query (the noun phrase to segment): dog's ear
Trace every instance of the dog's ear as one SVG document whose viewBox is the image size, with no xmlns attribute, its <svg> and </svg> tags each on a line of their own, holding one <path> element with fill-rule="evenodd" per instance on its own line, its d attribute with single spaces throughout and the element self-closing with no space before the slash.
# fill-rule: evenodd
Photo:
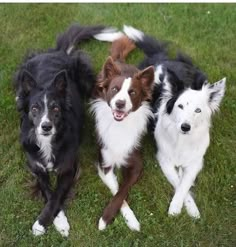
<svg viewBox="0 0 236 247">
<path fill-rule="evenodd" d="M 152 91 L 154 84 L 154 68 L 153 66 L 149 66 L 149 67 L 143 70 L 138 72 L 138 73 L 134 75 L 134 79 L 138 80 L 141 83 L 143 91 L 146 97 L 146 100 L 151 100 Z"/>
<path fill-rule="evenodd" d="M 103 67 L 102 74 L 103 80 L 110 81 L 113 77 L 121 74 L 121 71 L 120 70 L 114 62 L 112 58 L 113 57 L 108 57 L 108 58 L 105 63 Z"/>
<path fill-rule="evenodd" d="M 153 87 L 152 86 L 154 82 L 154 68 L 153 66 L 149 66 L 149 67 L 139 72 L 135 75 L 135 78 L 141 81 L 142 85 L 147 88 Z"/>
<path fill-rule="evenodd" d="M 171 98 L 173 95 L 178 94 L 183 90 L 184 90 L 184 82 L 179 79 L 175 72 L 171 70 L 168 68 L 165 69 L 165 74 L 163 78 L 162 84 L 163 92 L 163 96 L 166 98 Z"/>
<path fill-rule="evenodd" d="M 224 95 L 225 91 L 226 78 L 224 78 L 219 81 L 213 84 L 206 84 L 203 86 L 208 88 L 207 89 L 209 97 L 209 104 L 211 109 L 213 113 L 218 110 L 222 99 Z"/>
<path fill-rule="evenodd" d="M 163 98 L 167 100 L 166 105 L 166 111 L 169 115 L 172 112 L 174 105 L 179 95 L 184 89 L 184 82 L 179 79 L 175 72 L 171 70 L 168 68 L 166 68 L 166 72 L 162 82 L 162 90 Z"/>
<path fill-rule="evenodd" d="M 56 75 L 53 81 L 53 85 L 58 91 L 61 95 L 64 95 L 66 91 L 67 85 L 67 83 L 68 79 L 66 70 L 63 70 L 61 71 L 57 74 Z"/>
<path fill-rule="evenodd" d="M 121 72 L 120 70 L 114 62 L 112 58 L 113 57 L 108 57 L 105 63 L 104 63 L 102 71 L 98 74 L 97 79 L 97 81 L 93 95 L 95 96 L 104 97 L 104 95 L 109 85 L 109 84 L 114 77 L 121 74 Z"/>
<path fill-rule="evenodd" d="M 36 86 L 36 83 L 31 74 L 31 73 L 26 70 L 23 70 L 21 77 L 20 82 L 21 87 L 24 93 L 29 94 L 32 89 Z"/>
</svg>

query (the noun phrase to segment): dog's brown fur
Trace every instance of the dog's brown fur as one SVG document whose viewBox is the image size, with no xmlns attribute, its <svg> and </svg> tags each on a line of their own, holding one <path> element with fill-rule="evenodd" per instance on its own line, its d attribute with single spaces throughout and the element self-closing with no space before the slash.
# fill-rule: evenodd
<svg viewBox="0 0 236 247">
<path fill-rule="evenodd" d="M 130 90 L 135 90 L 135 95 L 129 95 L 133 105 L 132 111 L 136 111 L 141 105 L 143 101 L 151 100 L 154 77 L 154 69 L 152 66 L 140 72 L 134 65 L 126 64 L 125 60 L 127 56 L 135 47 L 134 43 L 125 36 L 113 42 L 111 48 L 110 55 L 105 62 L 102 70 L 97 77 L 97 81 L 94 93 L 94 98 L 101 98 L 107 101 L 108 105 L 114 95 L 112 88 L 116 87 L 120 89 L 125 79 L 131 77 L 132 81 Z M 127 160 L 127 165 L 121 167 L 123 177 L 123 181 L 117 193 L 104 210 L 102 218 L 107 224 L 111 223 L 121 207 L 123 202 L 127 198 L 130 188 L 137 182 L 141 175 L 143 169 L 141 153 L 139 149 L 134 147 Z M 100 148 L 99 153 L 99 165 L 101 170 L 106 174 L 113 168 L 110 164 L 105 164 L 107 168 L 103 168 L 104 162 L 101 151 L 103 144 L 99 143 Z"/>
</svg>

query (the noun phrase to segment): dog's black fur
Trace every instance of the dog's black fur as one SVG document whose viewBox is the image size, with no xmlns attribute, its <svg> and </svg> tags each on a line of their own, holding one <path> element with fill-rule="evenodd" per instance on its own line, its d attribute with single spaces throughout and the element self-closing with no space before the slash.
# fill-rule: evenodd
<svg viewBox="0 0 236 247">
<path fill-rule="evenodd" d="M 169 57 L 168 51 L 168 47 L 171 42 L 161 42 L 150 36 L 145 34 L 142 38 L 142 40 L 134 40 L 136 46 L 142 50 L 145 53 L 146 57 L 139 66 L 140 69 L 143 69 L 149 66 L 154 65 L 155 67 L 162 64 L 163 72 L 164 73 L 159 76 L 162 83 L 166 72 L 168 75 L 168 80 L 171 82 L 173 98 L 167 103 L 166 110 L 168 114 L 170 114 L 177 99 L 183 90 L 189 87 L 190 88 L 196 90 L 201 90 L 203 84 L 207 79 L 206 75 L 197 67 L 193 64 L 191 59 L 187 56 L 181 53 L 180 53 L 173 59 Z M 160 100 L 162 93 L 163 87 L 163 83 L 155 84 L 155 89 L 153 95 L 152 103 L 153 111 L 156 112 L 159 107 Z"/>
<path fill-rule="evenodd" d="M 83 110 L 83 106 L 84 98 L 90 95 L 92 89 L 95 82 L 95 77 L 88 57 L 81 50 L 76 50 L 76 46 L 80 41 L 91 38 L 103 30 L 105 26 L 92 26 L 82 27 L 77 25 L 73 25 L 64 33 L 58 37 L 56 47 L 45 52 L 35 53 L 28 56 L 16 73 L 15 82 L 17 108 L 20 112 L 21 126 L 20 140 L 26 154 L 28 162 L 28 166 L 33 174 L 36 178 L 46 204 L 38 218 L 39 224 L 45 227 L 51 224 L 53 220 L 60 210 L 64 207 L 64 203 L 72 184 L 78 168 L 77 159 L 77 153 L 81 138 L 82 133 L 81 129 L 84 123 Z M 50 157 L 45 158 L 40 145 L 38 140 L 39 136 L 36 131 L 42 118 L 46 105 L 48 106 L 48 118 L 49 130 L 53 125 L 56 133 L 52 134 L 51 143 L 51 150 Z M 56 188 L 52 190 L 49 177 L 49 170 L 47 167 L 50 162 L 53 164 L 52 170 L 56 173 L 57 177 Z M 47 136 L 49 132 L 46 125 L 45 131 L 42 130 L 43 135 Z M 44 104 L 45 96 L 47 99 L 47 104 Z"/>
</svg>

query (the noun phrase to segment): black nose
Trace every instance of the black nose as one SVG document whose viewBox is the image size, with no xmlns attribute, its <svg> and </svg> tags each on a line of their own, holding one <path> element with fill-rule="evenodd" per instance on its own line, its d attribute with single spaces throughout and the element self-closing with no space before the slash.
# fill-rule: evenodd
<svg viewBox="0 0 236 247">
<path fill-rule="evenodd" d="M 181 130 L 185 132 L 188 132 L 191 128 L 191 126 L 189 124 L 185 123 L 184 122 L 181 126 Z"/>
<path fill-rule="evenodd" d="M 124 100 L 117 100 L 115 104 L 118 109 L 120 109 L 124 108 L 126 101 Z"/>
<path fill-rule="evenodd" d="M 52 124 L 49 122 L 43 122 L 41 126 L 42 129 L 47 132 L 51 130 L 52 128 Z"/>
</svg>

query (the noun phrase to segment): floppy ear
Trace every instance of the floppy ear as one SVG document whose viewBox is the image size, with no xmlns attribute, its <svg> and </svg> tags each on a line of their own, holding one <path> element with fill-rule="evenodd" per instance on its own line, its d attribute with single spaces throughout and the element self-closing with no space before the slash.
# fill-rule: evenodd
<svg viewBox="0 0 236 247">
<path fill-rule="evenodd" d="M 26 70 L 23 70 L 23 71 L 20 84 L 21 84 L 22 89 L 24 93 L 29 94 L 32 89 L 36 86 L 36 83 L 31 74 L 31 73 Z"/>
<path fill-rule="evenodd" d="M 53 81 L 53 86 L 57 89 L 60 94 L 64 95 L 66 91 L 67 85 L 67 74 L 66 70 L 63 70 L 61 71 L 57 74 L 56 75 Z"/>
<path fill-rule="evenodd" d="M 209 99 L 209 104 L 211 109 L 213 113 L 218 110 L 222 99 L 224 95 L 225 91 L 226 78 L 223 78 L 223 79 L 211 85 L 209 84 L 206 85 L 208 91 Z"/>
</svg>

